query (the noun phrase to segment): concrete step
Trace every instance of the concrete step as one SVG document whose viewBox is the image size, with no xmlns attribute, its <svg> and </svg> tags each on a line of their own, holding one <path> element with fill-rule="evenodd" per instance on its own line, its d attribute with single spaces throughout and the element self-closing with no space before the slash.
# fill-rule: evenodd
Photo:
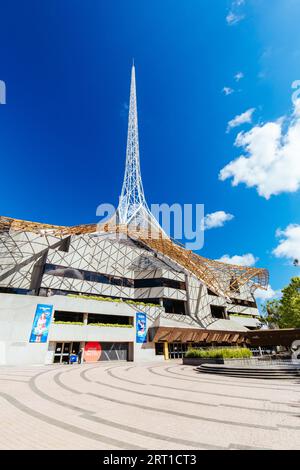
<svg viewBox="0 0 300 470">
<path fill-rule="evenodd" d="M 269 370 L 271 369 L 245 368 L 237 368 L 226 366 L 228 367 L 222 366 L 218 367 L 211 365 L 202 365 L 196 368 L 199 372 L 209 374 L 215 374 L 231 376 L 236 377 L 251 378 L 264 379 L 291 379 L 300 378 L 300 372 L 299 368 L 291 369 L 287 369 L 281 368 L 275 369 Z"/>
<path fill-rule="evenodd" d="M 234 372 L 237 374 L 241 373 L 242 375 L 246 372 L 251 374 L 260 375 L 268 375 L 281 374 L 285 374 L 300 375 L 300 371 L 294 370 L 279 369 L 269 370 L 264 370 L 266 369 L 261 370 L 249 368 L 250 369 L 239 369 L 227 367 L 228 368 L 220 367 L 220 368 L 203 365 L 203 366 L 198 367 L 198 369 L 206 369 L 213 370 L 217 372 L 227 371 L 229 370 Z"/>
<path fill-rule="evenodd" d="M 286 374 L 280 375 L 267 375 L 267 376 L 248 374 L 247 373 L 238 375 L 233 373 L 229 371 L 225 373 L 217 373 L 213 371 L 202 370 L 201 373 L 213 375 L 219 375 L 231 377 L 242 378 L 253 378 L 263 380 L 268 380 L 287 379 L 291 379 L 295 380 L 296 378 L 300 379 L 299 375 L 295 376 L 291 375 L 284 375 Z"/>
</svg>

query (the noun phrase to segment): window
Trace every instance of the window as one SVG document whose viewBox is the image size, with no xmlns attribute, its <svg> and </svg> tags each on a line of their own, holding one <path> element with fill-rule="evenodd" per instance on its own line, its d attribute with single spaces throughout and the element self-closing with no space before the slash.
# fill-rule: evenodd
<svg viewBox="0 0 300 470">
<path fill-rule="evenodd" d="M 177 314 L 185 315 L 186 314 L 185 307 L 185 303 L 184 301 L 168 299 L 164 299 L 163 301 L 163 305 L 165 309 L 166 313 L 170 313 Z"/>
<path fill-rule="evenodd" d="M 45 264 L 44 270 L 44 274 L 82 280 L 99 283 L 119 286 L 140 288 L 157 287 L 167 287 L 184 290 L 186 289 L 185 282 L 165 278 L 143 279 L 131 279 L 105 274 L 78 269 L 70 267 L 61 266 L 50 264 Z"/>
<path fill-rule="evenodd" d="M 164 355 L 164 343 L 160 342 L 161 343 L 155 343 L 155 355 Z"/>
<path fill-rule="evenodd" d="M 88 324 L 95 323 L 112 324 L 127 325 L 131 325 L 132 323 L 132 318 L 127 316 L 108 315 L 104 314 L 95 314 L 89 313 L 88 316 Z"/>
<path fill-rule="evenodd" d="M 128 325 L 132 325 L 133 321 L 132 317 L 127 316 L 115 315 L 98 314 L 88 313 L 87 320 L 87 324 L 97 323 L 108 324 Z M 55 311 L 54 318 L 54 322 L 68 322 L 72 323 L 74 322 L 83 323 L 84 314 L 80 312 Z"/>
<path fill-rule="evenodd" d="M 44 269 L 44 273 L 50 275 L 64 277 L 83 280 L 83 276 L 82 271 L 77 269 L 49 264 L 46 264 Z"/>
<path fill-rule="evenodd" d="M 105 274 L 77 269 L 69 267 L 59 266 L 51 264 L 45 264 L 44 273 L 50 275 L 63 277 L 83 280 L 91 282 L 128 287 L 134 287 L 134 281 L 129 279 Z"/>
<path fill-rule="evenodd" d="M 35 291 L 30 289 L 15 288 L 7 287 L 0 287 L 0 293 L 16 294 L 23 295 L 35 295 Z"/>
<path fill-rule="evenodd" d="M 59 321 L 66 322 L 78 322 L 83 323 L 83 313 L 76 312 L 60 311 L 55 311 L 54 316 L 54 322 L 61 322 Z"/>
<path fill-rule="evenodd" d="M 185 354 L 188 348 L 188 344 L 187 343 L 183 343 L 178 342 L 174 343 L 170 343 L 168 344 L 169 354 L 170 359 L 176 359 L 184 357 Z"/>
<path fill-rule="evenodd" d="M 166 278 L 156 278 L 152 279 L 148 278 L 150 279 L 136 279 L 134 282 L 134 287 L 137 288 L 159 287 L 167 287 L 177 289 L 186 290 L 186 287 L 185 282 Z"/>
<path fill-rule="evenodd" d="M 217 294 L 212 291 L 213 290 L 207 289 L 207 291 L 208 295 L 215 296 L 217 296 Z"/>
<path fill-rule="evenodd" d="M 58 249 L 60 251 L 68 252 L 69 250 L 71 240 L 71 236 L 69 236 L 62 240 L 62 241 Z"/>
<path fill-rule="evenodd" d="M 220 319 L 227 319 L 226 314 L 225 307 L 220 306 L 210 305 L 211 311 L 211 313 L 212 317 Z"/>
<path fill-rule="evenodd" d="M 254 308 L 257 308 L 257 305 L 255 301 L 250 301 L 242 299 L 231 298 L 232 304 L 237 305 L 246 306 Z"/>
</svg>

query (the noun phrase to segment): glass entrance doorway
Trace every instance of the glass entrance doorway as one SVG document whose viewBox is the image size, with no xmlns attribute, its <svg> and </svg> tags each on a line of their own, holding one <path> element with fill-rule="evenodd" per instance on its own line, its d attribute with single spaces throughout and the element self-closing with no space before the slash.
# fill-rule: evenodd
<svg viewBox="0 0 300 470">
<path fill-rule="evenodd" d="M 184 355 L 188 348 L 188 344 L 187 343 L 173 342 L 175 343 L 170 343 L 168 344 L 169 352 L 169 358 L 172 359 L 176 359 L 183 358 Z"/>
<path fill-rule="evenodd" d="M 69 355 L 73 353 L 73 352 L 77 355 L 79 351 L 80 346 L 80 342 L 57 342 L 55 346 L 54 358 L 53 362 L 56 363 L 69 363 Z"/>
</svg>

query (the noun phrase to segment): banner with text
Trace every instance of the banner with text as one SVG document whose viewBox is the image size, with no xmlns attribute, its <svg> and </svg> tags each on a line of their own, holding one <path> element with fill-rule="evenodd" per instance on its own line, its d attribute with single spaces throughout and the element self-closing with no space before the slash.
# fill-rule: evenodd
<svg viewBox="0 0 300 470">
<path fill-rule="evenodd" d="M 137 312 L 136 315 L 136 342 L 139 343 L 143 343 L 147 342 L 147 323 L 146 314 L 141 312 Z"/>
<path fill-rule="evenodd" d="M 37 304 L 36 310 L 29 341 L 35 343 L 46 343 L 47 341 L 52 315 L 53 305 Z"/>
</svg>

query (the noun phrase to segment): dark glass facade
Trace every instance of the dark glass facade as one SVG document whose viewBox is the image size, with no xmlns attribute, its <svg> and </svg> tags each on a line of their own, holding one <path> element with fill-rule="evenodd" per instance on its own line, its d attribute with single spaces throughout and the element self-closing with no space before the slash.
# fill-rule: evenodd
<svg viewBox="0 0 300 470">
<path fill-rule="evenodd" d="M 257 308 L 257 305 L 255 301 L 251 301 L 242 299 L 231 298 L 232 304 L 237 305 L 248 307 Z"/>
<path fill-rule="evenodd" d="M 50 264 L 45 264 L 44 274 L 87 281 L 125 287 L 141 288 L 162 287 L 167 287 L 177 289 L 185 290 L 186 288 L 185 282 L 164 278 L 131 279 L 127 278 L 110 275 L 61 266 Z"/>
<path fill-rule="evenodd" d="M 225 307 L 220 306 L 210 305 L 211 313 L 212 317 L 220 319 L 227 319 L 226 314 Z"/>
<path fill-rule="evenodd" d="M 163 305 L 165 309 L 166 313 L 170 313 L 177 314 L 185 315 L 186 313 L 185 306 L 185 302 L 180 300 L 167 299 L 163 299 Z"/>
</svg>

